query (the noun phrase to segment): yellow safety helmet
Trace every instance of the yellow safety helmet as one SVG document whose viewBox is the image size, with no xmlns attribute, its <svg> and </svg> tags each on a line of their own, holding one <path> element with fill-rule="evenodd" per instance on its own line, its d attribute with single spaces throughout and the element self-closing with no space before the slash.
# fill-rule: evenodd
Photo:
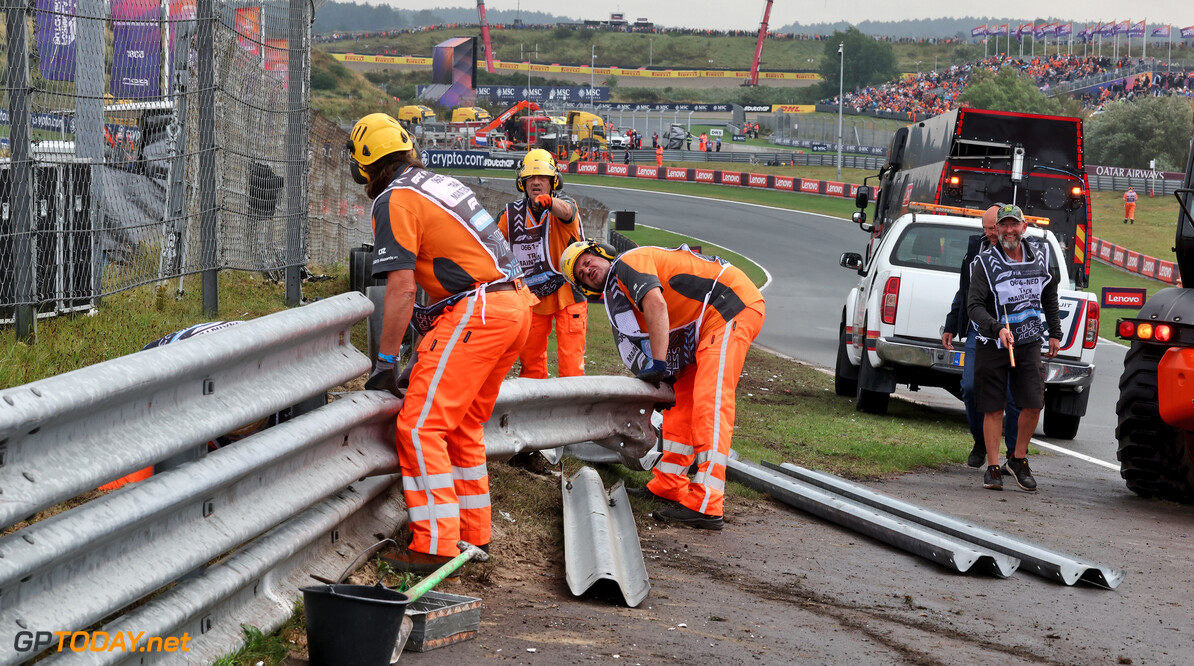
<svg viewBox="0 0 1194 666">
<path fill-rule="evenodd" d="M 368 184 L 370 177 L 362 167 L 373 163 L 389 154 L 414 149 L 414 143 L 409 132 L 400 125 L 397 120 L 384 113 L 375 113 L 362 117 L 353 127 L 345 148 L 350 152 L 350 173 L 357 184 Z"/>
<path fill-rule="evenodd" d="M 551 176 L 553 180 L 552 187 L 553 192 L 562 188 L 563 183 L 558 173 L 554 156 L 547 150 L 539 148 L 529 151 L 523 159 L 517 182 L 517 189 L 521 192 L 525 192 L 524 182 L 526 178 L 537 175 Z"/>
<path fill-rule="evenodd" d="M 587 252 L 591 252 L 608 260 L 612 261 L 616 259 L 618 252 L 613 246 L 596 240 L 589 239 L 575 242 L 566 247 L 561 256 L 560 261 L 561 272 L 567 281 L 581 291 L 585 296 L 593 298 L 602 296 L 602 292 L 591 288 L 578 281 L 574 273 L 576 263 L 580 256 Z"/>
</svg>

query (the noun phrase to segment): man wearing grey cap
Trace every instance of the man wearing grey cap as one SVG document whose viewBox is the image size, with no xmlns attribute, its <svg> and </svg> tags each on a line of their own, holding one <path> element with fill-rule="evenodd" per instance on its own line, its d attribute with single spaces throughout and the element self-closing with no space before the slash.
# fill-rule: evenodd
<svg viewBox="0 0 1194 666">
<path fill-rule="evenodd" d="M 1021 208 L 1004 204 L 997 212 L 996 230 L 999 241 L 979 254 L 972 266 L 966 309 L 977 332 L 974 389 L 977 410 L 984 414 L 983 431 L 988 465 L 982 482 L 985 488 L 1002 491 L 1002 474 L 1012 475 L 1022 490 L 1035 491 L 1037 486 L 1026 459 L 1028 443 L 1036 428 L 1044 402 L 1042 340 L 1048 337 L 1048 349 L 1043 358 L 1053 358 L 1059 351 L 1062 334 L 1057 293 L 1060 277 L 1055 272 L 1049 244 L 1025 237 L 1026 225 Z M 999 441 L 1008 385 L 1020 411 L 1015 452 L 1002 468 L 998 465 Z"/>
</svg>

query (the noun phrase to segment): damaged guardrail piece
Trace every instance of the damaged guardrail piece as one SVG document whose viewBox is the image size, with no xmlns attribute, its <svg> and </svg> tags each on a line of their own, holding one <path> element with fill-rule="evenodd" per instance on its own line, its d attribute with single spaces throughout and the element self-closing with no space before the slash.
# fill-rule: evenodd
<svg viewBox="0 0 1194 666">
<path fill-rule="evenodd" d="M 621 482 L 616 483 L 607 495 L 600 476 L 593 468 L 583 467 L 571 477 L 562 477 L 563 518 L 566 577 L 570 590 L 576 596 L 581 596 L 599 580 L 611 580 L 617 583 L 628 606 L 635 607 L 647 596 L 650 586 L 636 526 L 625 489 Z"/>
<path fill-rule="evenodd" d="M 1081 581 L 1108 589 L 1116 589 L 1126 576 L 1123 571 L 1094 563 L 1084 559 L 1020 540 L 1000 532 L 966 522 L 957 518 L 925 509 L 873 491 L 831 475 L 806 469 L 789 463 L 780 465 L 764 462 L 764 466 L 774 469 L 802 482 L 813 485 L 844 497 L 998 552 L 1020 559 L 1025 565 L 1023 570 L 1072 586 Z"/>
<path fill-rule="evenodd" d="M 506 460 L 520 452 L 550 449 L 579 442 L 592 441 L 631 459 L 641 459 L 657 442 L 657 435 L 651 424 L 652 404 L 674 404 L 674 394 L 667 384 L 656 387 L 632 377 L 589 376 L 548 379 L 515 379 L 504 381 L 493 413 L 486 425 L 484 435 L 487 459 L 497 461 Z"/>
<path fill-rule="evenodd" d="M 1018 568 L 1020 561 L 1016 558 L 928 529 L 783 475 L 731 458 L 727 463 L 727 478 L 773 496 L 789 505 L 962 573 L 975 570 L 1007 578 Z"/>
</svg>

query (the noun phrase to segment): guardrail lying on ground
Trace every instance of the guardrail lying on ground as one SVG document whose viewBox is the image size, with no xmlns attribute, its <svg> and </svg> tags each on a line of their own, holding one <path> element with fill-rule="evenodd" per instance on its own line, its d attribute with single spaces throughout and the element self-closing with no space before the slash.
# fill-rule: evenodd
<svg viewBox="0 0 1194 666">
<path fill-rule="evenodd" d="M 300 587 L 337 576 L 350 560 L 396 528 L 403 514 L 393 421 L 402 401 L 382 392 L 348 393 L 325 405 L 143 481 L 78 504 L 79 495 L 124 474 L 206 446 L 206 441 L 343 383 L 369 370 L 369 361 L 348 341 L 352 326 L 370 314 L 373 304 L 355 291 L 172 345 L 142 352 L 0 392 L 0 515 L 9 531 L 0 542 L 0 664 L 22 663 L 60 642 L 55 632 L 69 632 L 51 663 L 208 663 L 243 642 L 242 623 L 273 631 L 287 620 Z M 636 459 L 658 441 L 649 419 L 655 404 L 671 402 L 672 392 L 628 377 L 586 377 L 551 380 L 506 381 L 485 434 L 489 459 L 592 440 Z M 144 652 L 106 648 L 128 631 L 148 637 L 187 637 L 186 651 Z M 26 526 L 18 521 L 57 504 L 63 511 Z"/>
</svg>

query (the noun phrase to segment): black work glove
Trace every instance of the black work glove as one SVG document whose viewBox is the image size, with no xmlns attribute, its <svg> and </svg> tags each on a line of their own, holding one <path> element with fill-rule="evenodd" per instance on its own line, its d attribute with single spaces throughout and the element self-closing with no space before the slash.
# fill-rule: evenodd
<svg viewBox="0 0 1194 666">
<path fill-rule="evenodd" d="M 651 364 L 641 370 L 636 374 L 636 378 L 653 384 L 658 388 L 659 382 L 668 376 L 668 372 L 666 362 L 652 358 Z"/>
<path fill-rule="evenodd" d="M 387 391 L 396 397 L 400 398 L 404 398 L 405 392 L 405 388 L 399 388 L 398 378 L 395 372 L 395 367 L 393 363 L 380 360 L 376 361 L 373 371 L 367 380 L 365 386 L 365 390 L 376 390 Z"/>
</svg>

